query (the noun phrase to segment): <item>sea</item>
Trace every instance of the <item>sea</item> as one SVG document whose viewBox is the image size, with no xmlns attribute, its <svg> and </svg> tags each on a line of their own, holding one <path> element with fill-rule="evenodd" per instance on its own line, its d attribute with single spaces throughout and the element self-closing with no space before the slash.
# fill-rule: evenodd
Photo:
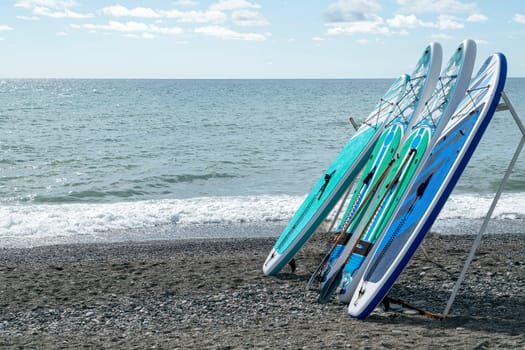
<svg viewBox="0 0 525 350">
<path fill-rule="evenodd" d="M 0 248 L 21 248 L 57 244 L 186 239 L 212 239 L 262 237 L 277 237 L 311 188 L 355 131 L 348 118 L 362 122 L 394 79 L 202 80 L 81 80 L 74 79 L 0 80 Z M 476 234 L 522 136 L 509 112 L 497 112 L 478 148 L 431 231 L 440 234 Z M 525 151 L 519 157 L 487 229 L 487 233 L 525 233 Z M 525 123 L 525 78 L 508 78 L 505 91 Z M 336 217 L 331 213 L 326 224 Z"/>
</svg>

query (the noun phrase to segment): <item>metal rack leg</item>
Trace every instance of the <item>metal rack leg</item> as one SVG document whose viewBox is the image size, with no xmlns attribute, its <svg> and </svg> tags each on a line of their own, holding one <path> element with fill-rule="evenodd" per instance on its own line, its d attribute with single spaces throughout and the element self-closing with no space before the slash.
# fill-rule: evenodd
<svg viewBox="0 0 525 350">
<path fill-rule="evenodd" d="M 462 271 L 452 291 L 443 314 L 443 318 L 447 316 L 456 297 L 460 287 L 465 278 L 467 272 L 481 241 L 482 236 L 486 229 L 498 201 L 511 174 L 517 160 L 522 150 L 525 143 L 525 128 L 513 106 L 504 92 L 503 91 L 501 96 L 506 104 L 498 110 L 509 110 L 522 133 L 522 137 L 518 146 L 502 180 L 496 193 L 478 234 L 473 244 L 469 255 L 466 260 Z"/>
</svg>

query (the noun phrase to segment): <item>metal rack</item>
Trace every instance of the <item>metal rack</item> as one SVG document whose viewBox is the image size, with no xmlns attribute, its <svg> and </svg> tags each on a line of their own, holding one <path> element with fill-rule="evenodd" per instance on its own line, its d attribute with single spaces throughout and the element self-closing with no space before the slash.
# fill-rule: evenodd
<svg viewBox="0 0 525 350">
<path fill-rule="evenodd" d="M 452 290 L 443 313 L 439 318 L 444 318 L 448 315 L 466 275 L 472 261 L 481 242 L 482 237 L 486 230 L 493 213 L 508 180 L 512 172 L 525 144 L 525 127 L 513 105 L 504 91 L 501 94 L 500 104 L 496 107 L 496 112 L 509 111 L 522 135 L 514 154 L 500 183 L 478 233 L 473 243 L 469 254 L 466 259 L 462 270 Z M 333 228 L 335 222 L 338 218 L 351 189 L 349 185 L 349 189 L 340 203 L 332 222 L 329 231 Z M 357 125 L 351 117 L 350 120 L 355 129 L 357 129 Z M 422 245 L 421 247 L 425 255 L 427 254 Z"/>
<path fill-rule="evenodd" d="M 496 112 L 503 111 L 509 111 L 512 116 L 522 135 L 521 139 L 497 190 L 479 231 L 472 245 L 471 250 L 466 260 L 460 275 L 453 288 L 450 296 L 448 300 L 442 316 L 445 317 L 449 314 L 450 310 L 471 263 L 480 244 L 482 236 L 485 232 L 498 201 L 512 172 L 525 143 L 525 127 L 510 100 L 504 91 L 501 94 L 502 101 L 497 107 Z"/>
</svg>

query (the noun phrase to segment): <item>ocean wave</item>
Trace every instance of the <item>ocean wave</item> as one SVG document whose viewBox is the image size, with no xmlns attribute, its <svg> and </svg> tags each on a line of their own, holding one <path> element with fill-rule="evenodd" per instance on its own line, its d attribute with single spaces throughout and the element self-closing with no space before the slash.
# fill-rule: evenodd
<svg viewBox="0 0 525 350">
<path fill-rule="evenodd" d="M 108 198 L 117 198 L 124 199 L 144 195 L 141 191 L 134 190 L 130 189 L 131 190 L 115 190 L 99 191 L 95 190 L 75 191 L 71 191 L 66 195 L 36 195 L 30 199 L 36 203 L 52 203 L 50 204 L 58 203 L 77 203 L 83 201 L 95 202 L 98 201 L 103 201 Z"/>
<path fill-rule="evenodd" d="M 109 237 L 119 231 L 120 239 L 153 239 L 165 236 L 154 236 L 161 231 L 165 232 L 183 228 L 191 231 L 191 227 L 213 231 L 219 226 L 228 227 L 235 225 L 243 230 L 249 226 L 276 224 L 282 230 L 302 201 L 305 196 L 273 195 L 261 196 L 207 197 L 180 199 L 170 199 L 109 203 L 75 203 L 4 205 L 0 206 L 0 246 L 5 246 L 6 242 L 23 241 L 25 245 L 32 245 L 36 242 L 77 242 L 80 236 L 82 242 L 94 242 L 104 237 Z M 452 195 L 439 216 L 433 231 L 440 233 L 449 233 L 451 225 L 462 225 L 466 222 L 477 223 L 485 216 L 492 200 L 491 196 L 461 195 Z M 525 193 L 510 193 L 502 196 L 493 215 L 493 220 L 524 222 L 525 214 Z M 230 229 L 226 228 L 224 235 L 228 236 Z"/>
<path fill-rule="evenodd" d="M 439 218 L 444 219 L 481 219 L 485 217 L 495 196 L 493 195 L 458 194 L 450 197 L 441 212 Z M 521 218 L 525 217 L 525 192 L 511 192 L 509 193 L 503 193 L 496 207 L 492 217 L 502 219 Z"/>
<path fill-rule="evenodd" d="M 85 235 L 93 235 L 98 233 L 111 231 L 152 227 L 163 225 L 231 224 L 238 223 L 274 222 L 288 220 L 301 202 L 302 197 L 282 196 L 229 197 L 216 197 L 164 200 L 156 200 L 112 203 L 86 204 L 77 203 L 71 204 L 48 204 L 0 206 L 0 238 L 14 237 Z"/>
<path fill-rule="evenodd" d="M 178 183 L 190 183 L 196 181 L 202 180 L 204 181 L 212 179 L 223 179 L 234 178 L 237 176 L 225 173 L 220 173 L 212 172 L 214 173 L 202 174 L 192 174 L 170 175 L 164 175 L 146 179 L 146 183 L 154 183 L 155 180 L 171 184 Z"/>
</svg>

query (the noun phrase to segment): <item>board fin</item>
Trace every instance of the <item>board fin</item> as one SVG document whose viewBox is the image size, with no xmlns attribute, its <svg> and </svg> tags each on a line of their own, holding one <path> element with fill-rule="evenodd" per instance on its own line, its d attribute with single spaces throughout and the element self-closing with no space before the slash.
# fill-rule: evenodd
<svg viewBox="0 0 525 350">
<path fill-rule="evenodd" d="M 292 271 L 290 272 L 295 273 L 296 269 L 297 265 L 296 267 L 296 262 L 295 258 L 292 258 L 289 262 L 288 264 L 291 268 Z"/>
</svg>

